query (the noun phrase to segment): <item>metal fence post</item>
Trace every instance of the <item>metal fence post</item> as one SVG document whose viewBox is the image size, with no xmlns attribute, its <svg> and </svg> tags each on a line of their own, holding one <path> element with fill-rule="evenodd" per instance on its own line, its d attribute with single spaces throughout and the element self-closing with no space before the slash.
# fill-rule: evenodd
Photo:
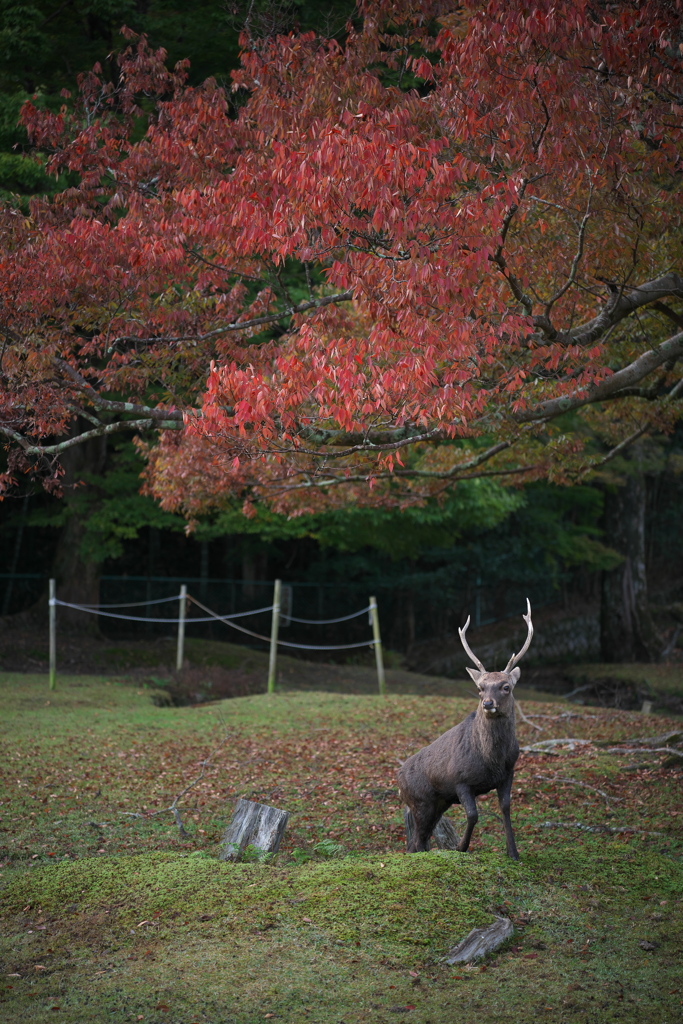
<svg viewBox="0 0 683 1024">
<path fill-rule="evenodd" d="M 187 586 L 182 583 L 179 598 L 179 615 L 177 641 L 177 647 L 176 670 L 178 671 L 182 670 L 184 655 L 185 625 L 186 610 Z"/>
<path fill-rule="evenodd" d="M 385 674 L 377 604 L 375 596 L 370 596 L 370 617 L 372 625 L 376 660 L 378 681 L 378 686 L 380 695 L 385 695 Z"/>
<path fill-rule="evenodd" d="M 49 689 L 54 690 L 56 686 L 56 581 L 50 578 L 49 583 Z"/>
<path fill-rule="evenodd" d="M 281 580 L 275 579 L 274 587 L 270 646 L 269 659 L 269 667 L 267 687 L 268 694 L 274 693 L 277 667 L 277 648 L 279 627 L 282 585 Z"/>
</svg>

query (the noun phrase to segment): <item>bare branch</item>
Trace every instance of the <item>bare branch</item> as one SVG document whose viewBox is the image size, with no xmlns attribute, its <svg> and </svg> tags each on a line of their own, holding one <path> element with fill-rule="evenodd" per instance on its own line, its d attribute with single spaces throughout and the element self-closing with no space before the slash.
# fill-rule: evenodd
<svg viewBox="0 0 683 1024">
<path fill-rule="evenodd" d="M 562 340 L 572 344 L 590 345 L 604 334 L 606 329 L 613 326 L 643 306 L 660 301 L 669 296 L 683 297 L 683 278 L 678 274 L 671 272 L 651 281 L 643 283 L 630 291 L 617 297 L 615 302 L 611 297 L 597 317 L 582 325 L 572 329 L 562 336 Z"/>
<path fill-rule="evenodd" d="M 658 836 L 662 836 L 666 833 L 651 831 L 647 831 L 628 826 L 620 827 L 614 827 L 601 824 L 593 826 L 586 825 L 579 822 L 570 823 L 568 822 L 546 822 L 539 825 L 540 828 L 560 828 L 577 829 L 594 833 L 621 834 L 625 833 Z"/>
<path fill-rule="evenodd" d="M 671 359 L 676 359 L 683 355 L 683 331 L 656 347 L 642 354 L 626 367 L 617 371 L 600 383 L 587 388 L 584 392 L 555 398 L 541 403 L 533 409 L 516 414 L 515 418 L 520 422 L 531 422 L 546 419 L 551 419 L 562 414 L 605 399 L 624 388 L 638 383 L 657 368 Z"/>
<path fill-rule="evenodd" d="M 523 711 L 520 703 L 515 699 L 514 703 L 516 711 L 523 722 L 533 728 L 539 731 L 544 731 L 544 727 L 538 725 L 531 720 Z"/>
<path fill-rule="evenodd" d="M 680 315 L 663 302 L 655 302 L 651 307 L 651 309 L 662 313 L 666 316 L 680 328 L 683 329 L 683 316 Z"/>
<path fill-rule="evenodd" d="M 531 316 L 533 305 L 529 296 L 525 294 L 517 279 L 509 269 L 503 253 L 506 238 L 512 221 L 523 199 L 529 180 L 525 178 L 520 183 L 517 202 L 510 205 L 503 219 L 500 241 L 491 259 L 496 263 L 508 283 L 513 295 L 520 303 L 527 314 Z M 540 175 L 531 180 L 535 181 Z"/>
<path fill-rule="evenodd" d="M 642 436 L 651 428 L 652 424 L 647 424 L 638 429 L 609 451 L 604 457 L 592 463 L 590 468 L 595 468 L 603 465 L 615 458 Z"/>
<path fill-rule="evenodd" d="M 611 797 L 603 790 L 580 781 L 568 778 L 552 777 L 537 774 L 533 776 L 535 779 L 563 784 L 570 784 L 598 793 L 604 800 L 608 809 L 613 801 L 618 801 L 623 798 Z"/>
<path fill-rule="evenodd" d="M 65 360 L 55 357 L 53 361 L 54 365 L 71 378 L 75 385 L 86 394 L 91 401 L 100 408 L 107 411 L 123 412 L 147 416 L 154 419 L 172 420 L 183 421 L 183 411 L 150 407 L 133 403 L 116 401 L 104 399 L 91 384 L 87 381 Z"/>
<path fill-rule="evenodd" d="M 29 450 L 30 444 L 25 437 L 16 431 L 8 427 L 6 427 L 0 424 L 0 433 L 5 435 L 9 439 L 14 441 L 26 452 Z"/>
<path fill-rule="evenodd" d="M 269 493 L 287 493 L 301 489 L 327 488 L 355 483 L 367 483 L 371 480 L 395 480 L 397 476 L 404 478 L 410 478 L 415 474 L 410 470 L 376 473 L 369 472 L 361 474 L 341 475 L 330 478 L 313 479 L 309 478 L 293 483 L 269 486 Z M 510 476 L 530 472 L 540 468 L 536 465 L 497 470 L 489 470 L 458 475 L 449 473 L 444 479 L 454 482 L 500 476 Z M 417 494 L 413 495 L 416 500 L 428 495 Z M 433 478 L 440 479 L 442 475 L 435 473 Z M 300 471 L 298 475 L 305 476 L 307 471 Z"/>
<path fill-rule="evenodd" d="M 27 439 L 17 432 L 0 425 L 0 431 L 20 445 L 25 454 L 37 456 L 58 455 L 75 446 L 97 437 L 101 437 L 127 430 L 140 431 L 152 429 L 181 429 L 183 424 L 173 420 L 157 422 L 150 418 L 137 420 L 121 421 L 104 424 L 58 443 L 50 445 L 39 445 L 31 444 Z"/>
<path fill-rule="evenodd" d="M 112 343 L 113 346 L 122 343 L 155 344 L 191 341 L 203 342 L 231 332 L 242 331 L 276 322 L 286 317 L 305 312 L 311 309 L 319 309 L 331 304 L 340 303 L 353 298 L 353 291 L 350 289 L 345 292 L 302 302 L 287 309 L 242 321 L 233 322 L 203 334 L 196 334 L 173 336 L 161 336 L 143 337 L 126 335 L 117 337 Z"/>
<path fill-rule="evenodd" d="M 553 295 L 546 304 L 545 309 L 545 314 L 548 318 L 553 306 L 568 290 L 575 281 L 578 268 L 583 255 L 586 229 L 590 215 L 590 210 L 592 195 L 592 180 L 589 189 L 589 196 L 586 211 L 583 217 L 579 228 L 578 243 L 576 252 L 571 265 L 570 272 L 565 282 Z"/>
<path fill-rule="evenodd" d="M 146 818 L 155 816 L 166 813 L 172 813 L 176 824 L 182 837 L 188 835 L 185 829 L 177 806 L 180 800 L 205 777 L 207 768 L 212 765 L 213 760 L 218 753 L 224 748 L 228 739 L 227 734 L 226 737 L 220 745 L 206 758 L 200 762 L 201 768 L 200 774 L 181 791 L 176 796 L 172 802 L 168 807 L 147 814 L 143 814 L 136 812 L 120 812 L 132 818 Z"/>
</svg>

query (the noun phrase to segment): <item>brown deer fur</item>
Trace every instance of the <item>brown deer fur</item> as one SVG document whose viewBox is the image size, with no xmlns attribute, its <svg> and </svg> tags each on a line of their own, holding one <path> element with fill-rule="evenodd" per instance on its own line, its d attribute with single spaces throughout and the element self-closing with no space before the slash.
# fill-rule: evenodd
<svg viewBox="0 0 683 1024">
<path fill-rule="evenodd" d="M 511 658 L 505 671 L 489 673 L 468 647 L 465 636 L 470 619 L 459 633 L 464 647 L 479 669 L 467 669 L 478 688 L 479 702 L 477 709 L 461 722 L 405 761 L 398 772 L 399 790 L 402 799 L 413 814 L 415 827 L 407 852 L 421 852 L 429 849 L 429 838 L 441 815 L 453 804 L 461 803 L 467 816 L 467 827 L 457 849 L 467 851 L 478 817 L 476 797 L 496 789 L 505 829 L 507 854 L 513 859 L 519 859 L 510 817 L 510 805 L 514 768 L 519 752 L 515 731 L 514 689 L 521 672 L 514 666 L 527 651 L 533 635 L 530 607 L 527 601 L 528 614 L 524 616 L 528 629 L 528 637 L 522 650 Z"/>
</svg>

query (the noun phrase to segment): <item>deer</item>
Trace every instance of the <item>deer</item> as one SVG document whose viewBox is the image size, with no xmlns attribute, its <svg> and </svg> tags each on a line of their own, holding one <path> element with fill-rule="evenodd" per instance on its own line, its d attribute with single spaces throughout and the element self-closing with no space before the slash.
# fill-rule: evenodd
<svg viewBox="0 0 683 1024">
<path fill-rule="evenodd" d="M 479 701 L 477 708 L 462 721 L 406 760 L 398 771 L 399 793 L 415 819 L 407 844 L 407 853 L 429 851 L 429 838 L 442 815 L 452 804 L 460 804 L 466 812 L 467 826 L 456 850 L 466 852 L 478 819 L 476 797 L 496 789 L 505 829 L 507 855 L 514 860 L 519 860 L 510 814 L 511 794 L 515 764 L 520 753 L 515 731 L 515 705 L 513 692 L 520 676 L 518 665 L 528 650 L 533 637 L 530 602 L 527 597 L 527 613 L 522 616 L 527 626 L 527 637 L 520 651 L 512 656 L 503 672 L 488 672 L 470 648 L 466 638 L 470 617 L 458 632 L 465 652 L 477 668 L 466 667 L 477 688 Z"/>
</svg>

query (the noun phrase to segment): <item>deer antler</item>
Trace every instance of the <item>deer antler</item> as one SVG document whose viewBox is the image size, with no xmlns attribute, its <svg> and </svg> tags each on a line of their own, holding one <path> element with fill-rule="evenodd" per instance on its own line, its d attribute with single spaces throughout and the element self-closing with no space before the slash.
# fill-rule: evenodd
<svg viewBox="0 0 683 1024">
<path fill-rule="evenodd" d="M 533 625 L 531 619 L 531 611 L 529 599 L 527 597 L 527 614 L 522 616 L 527 624 L 528 632 L 526 640 L 521 650 L 516 655 L 512 655 L 506 667 L 505 672 L 508 673 L 518 664 L 526 653 L 530 645 L 534 632 Z"/>
<path fill-rule="evenodd" d="M 471 650 L 466 640 L 465 635 L 470 623 L 470 617 L 469 615 L 464 626 L 458 630 L 462 644 L 466 652 L 472 661 L 483 673 L 487 671 L 482 663 Z"/>
</svg>

